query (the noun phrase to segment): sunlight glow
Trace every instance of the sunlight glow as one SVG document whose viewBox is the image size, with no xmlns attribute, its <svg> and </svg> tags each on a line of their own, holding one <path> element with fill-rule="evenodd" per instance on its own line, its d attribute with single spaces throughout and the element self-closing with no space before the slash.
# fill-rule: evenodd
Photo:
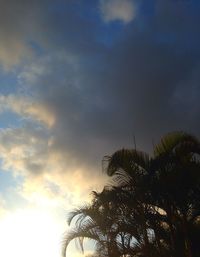
<svg viewBox="0 0 200 257">
<path fill-rule="evenodd" d="M 1 244 L 0 251 L 0 256 L 7 257 L 46 257 L 60 257 L 61 236 L 58 225 L 56 221 L 51 214 L 45 211 L 28 209 L 24 210 L 20 210 L 9 214 L 5 217 L 0 220 L 0 240 Z"/>
</svg>

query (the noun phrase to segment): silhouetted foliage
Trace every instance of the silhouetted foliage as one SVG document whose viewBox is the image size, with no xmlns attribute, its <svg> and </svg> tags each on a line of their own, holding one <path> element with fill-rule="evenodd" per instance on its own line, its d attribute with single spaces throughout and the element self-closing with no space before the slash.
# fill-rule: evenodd
<svg viewBox="0 0 200 257">
<path fill-rule="evenodd" d="M 112 179 L 114 185 L 105 186 L 102 192 L 93 192 L 93 199 L 90 205 L 82 207 L 72 212 L 69 216 L 69 225 L 74 218 L 76 218 L 74 229 L 67 233 L 63 241 L 63 257 L 65 255 L 68 244 L 74 239 L 78 240 L 81 249 L 83 252 L 83 239 L 87 238 L 95 241 L 96 252 L 93 256 L 104 257 L 118 257 L 122 256 L 139 257 L 200 257 L 200 143 L 198 139 L 191 135 L 184 132 L 174 132 L 168 134 L 162 138 L 159 144 L 154 147 L 154 153 L 152 157 L 146 153 L 135 149 L 123 149 L 116 152 L 111 156 L 104 157 L 105 171 Z"/>
</svg>

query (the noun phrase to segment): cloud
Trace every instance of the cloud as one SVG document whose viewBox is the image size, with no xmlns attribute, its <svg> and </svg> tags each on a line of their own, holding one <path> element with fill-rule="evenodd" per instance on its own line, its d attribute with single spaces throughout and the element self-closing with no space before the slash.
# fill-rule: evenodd
<svg viewBox="0 0 200 257">
<path fill-rule="evenodd" d="M 22 96 L 18 96 L 10 94 L 11 95 L 4 96 L 6 95 L 0 95 L 0 111 L 2 112 L 8 110 L 18 114 L 19 115 L 28 118 L 36 120 L 43 123 L 49 127 L 53 126 L 55 119 L 54 115 L 48 110 L 44 104 L 39 102 L 35 102 L 29 97 Z"/>
<path fill-rule="evenodd" d="M 3 158 L 3 168 L 7 170 L 13 170 L 17 174 L 20 170 L 22 175 L 25 175 L 27 171 L 31 172 L 35 176 L 41 173 L 45 165 L 44 161 L 42 161 L 43 157 L 45 160 L 46 156 L 48 143 L 48 132 L 44 131 L 41 127 L 35 127 L 28 125 L 20 128 L 14 128 L 2 129 L 0 134 L 0 138 L 1 158 Z"/>
<path fill-rule="evenodd" d="M 93 22 L 83 18 L 76 12 L 72 12 L 73 8 L 77 9 L 81 8 L 85 8 L 85 1 L 74 1 L 70 0 L 66 1 L 58 0 L 56 4 L 60 9 L 56 7 L 54 1 L 42 0 L 34 0 L 36 1 L 28 0 L 18 0 L 17 2 L 13 0 L 9 0 L 1 2 L 0 17 L 1 28 L 0 35 L 0 65 L 8 72 L 16 69 L 22 66 L 27 65 L 31 62 L 37 60 L 38 56 L 49 51 L 54 52 L 55 48 L 64 49 L 67 47 L 70 52 L 83 52 L 87 55 L 88 49 L 87 47 L 90 43 L 90 50 L 99 47 L 92 44 L 93 38 L 93 33 L 92 33 L 94 26 Z M 81 48 L 75 47 L 81 44 Z M 82 38 L 81 42 L 78 38 Z"/>
<path fill-rule="evenodd" d="M 24 1 L 23 6 L 8 1 L 7 9 L 0 10 L 4 32 L 0 31 L 0 61 L 9 67 L 16 64 L 17 69 L 12 73 L 7 72 L 7 76 L 17 80 L 16 92 L 0 95 L 0 114 L 11 112 L 17 115 L 18 123 L 9 128 L 1 128 L 0 134 L 1 169 L 12 173 L 17 182 L 17 189 L 9 192 L 13 199 L 3 196 L 6 201 L 6 205 L 1 201 L 0 217 L 7 214 L 4 207 L 15 208 L 21 206 L 18 200 L 21 196 L 26 205 L 41 207 L 58 213 L 69 210 L 82 204 L 89 199 L 91 190 L 100 190 L 108 181 L 102 170 L 102 160 L 104 155 L 108 155 L 123 147 L 134 147 L 133 136 L 135 136 L 137 148 L 151 153 L 153 144 L 157 142 L 162 135 L 172 130 L 186 130 L 200 137 L 200 121 L 199 86 L 200 48 L 199 9 L 191 3 L 172 1 L 169 5 L 162 1 L 141 1 L 136 10 L 135 1 L 71 1 L 72 5 L 67 1 L 57 1 L 53 7 L 48 5 L 53 1 L 40 1 L 42 5 L 37 1 Z M 129 25 L 124 27 L 118 24 L 105 24 L 116 20 Z M 7 81 L 2 80 L 1 93 Z M 24 14 L 19 11 L 14 12 L 20 7 Z M 27 56 L 29 61 L 22 62 Z M 36 2 L 32 9 L 31 2 Z M 1 58 L 1 51 L 6 55 Z M 101 14 L 102 20 L 98 19 Z M 17 201 L 14 200 L 17 194 Z"/>
<path fill-rule="evenodd" d="M 186 6 L 182 2 L 182 9 L 178 3 L 171 4 L 170 8 L 161 6 L 157 1 L 156 9 L 147 10 L 149 15 L 144 17 L 138 12 L 138 19 L 132 24 L 118 31 L 119 36 L 116 40 L 116 30 L 107 30 L 109 26 L 103 25 L 104 33 L 102 33 L 102 24 L 96 24 L 91 16 L 78 15 L 80 9 L 74 13 L 61 7 L 62 11 L 52 12 L 52 22 L 46 20 L 49 29 L 46 35 L 50 42 L 45 52 L 29 61 L 28 65 L 20 67 L 17 74 L 19 90 L 17 95 L 0 96 L 0 108 L 2 112 L 6 110 L 12 111 L 21 117 L 21 126 L 1 130 L 0 137 L 0 147 L 4 168 L 11 170 L 18 176 L 25 178 L 19 190 L 23 197 L 32 201 L 40 201 L 50 204 L 49 199 L 58 199 L 63 203 L 65 198 L 72 204 L 82 200 L 90 191 L 102 186 L 106 182 L 101 173 L 101 161 L 104 155 L 111 154 L 116 150 L 123 147 L 133 147 L 133 134 L 135 135 L 137 147 L 150 152 L 152 148 L 152 141 L 156 142 L 163 134 L 172 130 L 183 129 L 200 136 L 199 89 L 199 46 L 200 42 L 198 22 L 200 13 L 193 13 L 195 8 Z M 113 45 L 108 47 L 105 43 L 108 33 Z M 101 6 L 107 3 L 115 3 L 110 1 L 102 1 Z M 128 22 L 123 15 L 121 21 Z M 115 1 L 116 9 L 120 4 Z"/>
<path fill-rule="evenodd" d="M 36 19 L 36 17 L 39 13 L 37 10 L 37 4 L 32 3 L 32 1 L 28 1 L 20 0 L 16 3 L 16 2 L 12 0 L 8 0 L 1 3 L 0 18 L 1 27 L 0 38 L 0 61 L 4 68 L 8 70 L 14 65 L 20 64 L 22 60 L 31 58 L 33 52 L 29 43 L 31 39 L 30 38 L 31 34 L 36 36 L 35 26 L 40 18 Z"/>
<path fill-rule="evenodd" d="M 5 70 L 9 70 L 11 67 L 16 65 L 20 63 L 21 59 L 28 56 L 31 57 L 32 53 L 30 48 L 25 44 L 19 40 L 10 39 L 8 40 L 3 37 L 2 38 L 0 45 L 0 62 L 2 63 Z M 11 42 L 8 41 L 10 40 Z"/>
<path fill-rule="evenodd" d="M 76 159 L 72 155 L 66 145 L 65 151 L 63 151 L 54 147 L 54 140 L 55 134 L 50 135 L 48 130 L 45 128 L 32 123 L 30 124 L 26 123 L 23 127 L 17 128 L 13 128 L 1 130 L 0 137 L 0 145 L 2 164 L 2 170 L 12 171 L 15 177 L 21 177 L 23 182 L 18 187 L 18 193 L 29 202 L 35 203 L 42 206 L 66 206 L 66 210 L 76 203 L 79 204 L 88 199 L 90 191 L 95 187 L 100 190 L 105 182 L 105 178 L 96 172 L 92 176 L 92 171 L 90 167 L 86 165 L 80 166 Z M 92 184 L 88 183 L 92 179 Z"/>
<path fill-rule="evenodd" d="M 103 20 L 106 22 L 119 21 L 123 22 L 124 23 L 128 23 L 132 21 L 135 18 L 136 14 L 136 8 L 134 2 L 131 0 L 100 0 L 100 8 Z"/>
</svg>

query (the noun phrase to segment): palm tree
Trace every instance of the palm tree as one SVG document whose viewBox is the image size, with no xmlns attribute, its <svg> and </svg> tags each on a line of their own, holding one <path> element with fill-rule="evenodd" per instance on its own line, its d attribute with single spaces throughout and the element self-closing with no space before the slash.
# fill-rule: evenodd
<svg viewBox="0 0 200 257">
<path fill-rule="evenodd" d="M 76 218 L 75 224 L 75 228 L 68 232 L 65 237 L 63 241 L 62 255 L 65 256 L 66 250 L 69 244 L 72 240 L 77 239 L 82 252 L 84 251 L 83 246 L 83 242 L 85 238 L 89 239 L 94 241 L 95 243 L 96 252 L 101 256 L 115 257 L 120 256 L 120 250 L 121 246 L 117 239 L 118 235 L 118 229 L 115 223 L 115 215 L 114 211 L 110 208 L 106 208 L 107 206 L 102 207 L 98 208 L 95 204 L 89 206 L 85 206 L 81 208 L 77 209 L 70 213 L 68 220 L 69 226 L 73 220 Z"/>
<path fill-rule="evenodd" d="M 180 252 L 183 248 L 184 250 L 182 254 L 188 257 L 192 257 L 191 241 L 189 237 L 189 227 L 191 228 L 191 222 L 197 220 L 199 213 L 199 206 L 200 166 L 199 160 L 200 154 L 200 142 L 192 135 L 182 132 L 176 132 L 168 134 L 162 138 L 160 143 L 154 148 L 154 157 L 156 169 L 154 180 L 154 185 L 152 188 L 152 192 L 154 192 L 154 199 L 157 199 L 158 204 L 166 211 L 171 233 L 171 244 L 175 255 L 177 251 Z M 180 230 L 179 236 L 175 235 L 175 232 Z M 183 238 L 182 245 L 180 242 L 181 237 Z M 192 214 L 193 219 L 191 219 L 191 212 Z M 180 245 L 179 249 L 176 245 Z M 155 197 L 156 194 L 160 197 Z"/>
<path fill-rule="evenodd" d="M 134 256 L 161 256 L 159 251 L 157 247 L 155 247 L 155 237 L 149 231 L 151 228 L 147 221 L 150 218 L 146 215 L 152 213 L 152 209 L 150 210 L 150 206 L 146 206 L 146 210 L 144 207 L 144 204 L 142 204 L 135 194 L 135 192 L 126 186 L 120 187 L 110 186 L 104 188 L 104 190 L 100 193 L 95 192 L 95 202 L 93 203 L 102 208 L 102 206 L 109 206 L 109 208 L 112 208 L 115 213 L 115 225 L 118 231 L 118 241 L 121 245 L 121 255 Z"/>
<path fill-rule="evenodd" d="M 188 214 L 191 213 L 191 209 L 199 210 L 199 198 L 200 172 L 199 158 L 200 150 L 200 143 L 196 138 L 189 134 L 182 132 L 174 132 L 168 134 L 162 138 L 160 143 L 154 149 L 154 156 L 150 157 L 146 153 L 136 150 L 123 149 L 116 152 L 111 156 L 105 158 L 108 164 L 106 170 L 107 174 L 113 177 L 113 181 L 120 186 L 128 185 L 130 190 L 134 191 L 137 199 L 141 203 L 140 206 L 142 210 L 141 217 L 144 217 L 143 222 L 143 232 L 148 254 L 150 252 L 148 248 L 149 242 L 147 232 L 148 224 L 154 225 L 154 235 L 159 234 L 157 227 L 161 228 L 161 224 L 165 223 L 169 229 L 170 233 L 170 244 L 172 256 L 180 256 L 179 254 L 182 250 L 182 256 L 184 255 L 188 257 L 192 257 L 192 252 L 188 229 L 189 225 L 189 219 Z M 156 227 L 151 220 L 146 219 L 147 215 L 152 217 L 152 213 L 149 213 L 148 209 L 158 210 L 155 217 L 159 217 Z M 180 235 L 178 238 L 176 232 L 182 227 L 182 235 L 184 244 L 180 244 Z M 198 219 L 199 215 L 198 210 L 194 220 Z M 157 241 L 160 246 L 161 239 Z M 164 212 L 167 215 L 159 215 Z M 178 240 L 180 247 L 177 247 Z"/>
<path fill-rule="evenodd" d="M 147 153 L 134 149 L 123 149 L 116 152 L 111 156 L 106 156 L 103 161 L 107 163 L 106 171 L 109 176 L 113 177 L 113 182 L 117 183 L 118 187 L 122 188 L 126 191 L 128 202 L 126 200 L 126 205 L 132 213 L 136 214 L 134 216 L 137 223 L 140 228 L 140 237 L 142 237 L 143 242 L 143 246 L 140 251 L 143 252 L 144 256 L 156 256 L 152 248 L 152 239 L 150 240 L 149 232 L 151 228 L 148 218 L 153 215 L 152 210 L 157 210 L 151 204 L 150 195 L 151 189 L 150 176 L 152 172 L 151 168 L 153 160 Z M 130 222 L 133 222 L 131 215 L 129 218 Z M 161 247 L 161 243 L 157 244 Z M 155 230 L 153 235 L 156 235 Z"/>
<path fill-rule="evenodd" d="M 168 134 L 161 139 L 160 143 L 154 147 L 154 152 L 152 157 L 146 153 L 135 149 L 123 149 L 119 150 L 112 155 L 104 157 L 105 171 L 112 179 L 110 186 L 106 186 L 102 192 L 93 192 L 93 199 L 91 204 L 75 210 L 69 216 L 68 221 L 70 225 L 75 219 L 75 227 L 65 237 L 63 241 L 63 257 L 65 256 L 66 250 L 69 243 L 75 239 L 83 252 L 83 238 L 87 238 L 95 242 L 96 253 L 95 256 L 102 257 L 120 257 L 124 256 L 135 257 L 199 257 L 200 248 L 199 244 L 200 232 L 200 143 L 197 138 L 189 134 L 182 132 L 174 132 Z"/>
</svg>

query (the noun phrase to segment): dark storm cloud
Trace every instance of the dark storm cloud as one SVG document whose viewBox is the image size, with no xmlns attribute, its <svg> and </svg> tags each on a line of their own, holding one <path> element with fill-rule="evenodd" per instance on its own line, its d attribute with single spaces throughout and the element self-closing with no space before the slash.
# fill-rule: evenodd
<svg viewBox="0 0 200 257">
<path fill-rule="evenodd" d="M 152 139 L 156 140 L 165 133 L 171 130 L 184 129 L 199 135 L 199 125 L 198 96 L 190 100 L 192 95 L 199 96 L 198 85 L 199 79 L 195 72 L 199 66 L 199 49 L 196 43 L 200 41 L 198 26 L 199 16 L 197 10 L 198 6 L 193 3 L 174 1 L 167 4 L 163 1 L 156 3 L 154 13 L 149 19 L 144 20 L 141 14 L 136 21 L 124 28 L 127 33 L 122 33 L 123 37 L 120 42 L 113 44 L 112 48 L 102 50 L 100 59 L 95 59 L 99 53 L 88 52 L 88 56 L 81 56 L 82 65 L 76 77 L 81 76 L 80 88 L 73 87 L 73 82 L 70 89 L 61 90 L 62 97 L 56 98 L 59 103 L 56 110 L 59 110 L 60 100 L 63 99 L 62 112 L 58 111 L 57 117 L 67 122 L 60 122 L 65 128 L 60 134 L 58 146 L 66 135 L 66 131 L 70 131 L 68 146 L 78 151 L 77 156 L 85 156 L 85 145 L 88 149 L 87 158 L 101 158 L 103 154 L 122 146 L 131 144 L 131 137 L 134 133 L 143 147 L 149 149 Z M 79 118 L 72 120 L 68 118 L 73 116 Z M 68 103 L 73 103 L 69 108 Z M 69 110 L 68 116 L 65 110 Z"/>
<path fill-rule="evenodd" d="M 99 165 L 104 154 L 111 153 L 118 148 L 133 145 L 131 135 L 135 134 L 138 144 L 147 150 L 151 149 L 152 139 L 156 140 L 165 133 L 171 130 L 183 129 L 194 133 L 200 136 L 199 131 L 200 126 L 199 90 L 200 77 L 198 72 L 200 63 L 199 58 L 200 51 L 199 47 L 200 39 L 199 34 L 200 30 L 197 25 L 200 21 L 198 13 L 199 7 L 196 1 L 171 1 L 167 4 L 163 1 L 152 1 L 144 16 L 145 1 L 142 1 L 136 20 L 126 25 L 118 23 L 115 28 L 112 23 L 108 24 L 101 22 L 98 7 L 91 9 L 88 17 L 88 12 L 84 13 L 74 5 L 67 5 L 60 1 L 56 6 L 51 6 L 43 19 L 46 28 L 45 39 L 49 48 L 47 52 L 48 58 L 43 55 L 31 66 L 41 66 L 45 70 L 40 74 L 36 74 L 34 82 L 27 76 L 22 83 L 29 84 L 29 89 L 55 114 L 56 122 L 51 131 L 54 139 L 52 147 L 62 152 L 69 152 L 77 164 L 83 163 Z M 41 29 L 36 23 L 37 38 L 40 38 Z M 109 45 L 105 38 L 110 32 Z M 94 18 L 91 11 L 96 12 L 99 16 Z M 34 73 L 29 66 L 26 73 Z M 117 28 L 118 32 L 117 41 L 115 37 Z M 83 7 L 81 0 L 78 7 Z"/>
</svg>

